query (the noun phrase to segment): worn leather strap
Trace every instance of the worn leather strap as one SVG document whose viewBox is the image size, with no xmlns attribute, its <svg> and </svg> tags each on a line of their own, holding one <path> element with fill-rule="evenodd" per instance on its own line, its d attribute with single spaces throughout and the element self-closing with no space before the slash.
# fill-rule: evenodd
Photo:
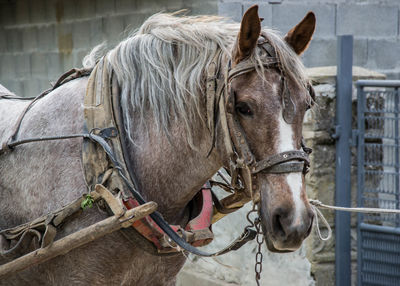
<svg viewBox="0 0 400 286">
<path fill-rule="evenodd" d="M 298 172 L 304 172 L 305 163 L 303 162 L 288 162 L 284 163 L 281 163 L 277 165 L 270 167 L 266 170 L 268 173 L 275 174 L 287 173 Z"/>
<path fill-rule="evenodd" d="M 286 123 L 291 124 L 293 123 L 295 117 L 296 111 L 296 106 L 293 101 L 290 94 L 290 89 L 288 85 L 286 80 L 283 80 L 282 85 L 283 85 L 282 89 L 283 95 L 282 93 L 283 103 L 283 108 L 282 112 L 283 118 L 284 119 Z"/>
<path fill-rule="evenodd" d="M 243 246 L 245 244 L 250 241 L 255 239 L 257 232 L 248 228 L 246 228 L 244 232 L 236 239 L 233 242 L 223 249 L 213 254 L 212 257 L 214 257 L 228 253 L 228 252 L 237 250 Z"/>
<path fill-rule="evenodd" d="M 215 211 L 216 212 L 226 215 L 236 211 L 241 208 L 241 206 L 239 207 L 232 208 L 228 208 L 221 203 L 221 202 L 212 190 L 212 197 L 214 205 Z"/>
<path fill-rule="evenodd" d="M 215 122 L 215 108 L 216 100 L 215 96 L 217 83 L 217 79 L 219 71 L 219 67 L 220 57 L 222 53 L 218 52 L 214 57 L 212 61 L 209 65 L 207 69 L 206 93 L 206 103 L 207 121 L 207 125 L 209 130 L 212 137 L 212 141 L 214 144 L 215 130 L 214 132 Z"/>
<path fill-rule="evenodd" d="M 16 121 L 12 129 L 11 135 L 7 141 L 0 147 L 0 155 L 7 152 L 12 150 L 12 147 L 18 145 L 30 142 L 39 141 L 44 141 L 43 137 L 39 138 L 33 138 L 36 140 L 29 139 L 22 141 L 18 141 L 19 143 L 15 144 L 16 139 L 18 135 L 19 130 L 23 120 L 26 114 L 32 107 L 36 102 L 60 86 L 74 79 L 90 75 L 92 69 L 71 69 L 71 70 L 63 74 L 56 82 L 53 87 L 43 92 L 39 95 L 37 97 L 29 98 L 18 97 L 13 95 L 1 95 L 0 98 L 5 99 L 31 100 L 32 100 L 22 111 Z M 55 139 L 46 139 L 49 140 L 57 140 Z M 58 139 L 60 136 L 57 136 Z"/>
<path fill-rule="evenodd" d="M 233 154 L 234 154 L 232 142 L 230 139 L 230 133 L 228 125 L 227 114 L 225 107 L 224 96 L 220 96 L 218 104 L 219 104 L 219 112 L 221 128 L 223 133 L 224 138 L 226 138 L 224 141 L 225 151 L 226 149 L 226 154 L 228 158 L 232 158 Z"/>
<path fill-rule="evenodd" d="M 309 164 L 308 154 L 302 151 L 292 150 L 294 151 L 288 151 L 273 155 L 263 160 L 259 161 L 253 165 L 251 170 L 253 174 L 256 174 L 263 170 L 269 171 L 268 170 L 268 168 L 283 163 L 296 160 L 304 161 L 307 164 Z"/>
<path fill-rule="evenodd" d="M 242 166 L 238 166 L 239 168 L 244 167 L 244 165 L 251 165 L 255 159 L 253 154 L 251 151 L 248 143 L 243 129 L 238 119 L 235 109 L 235 98 L 232 93 L 228 98 L 227 106 L 228 106 L 227 110 L 228 112 L 226 115 L 228 123 L 230 127 L 229 129 L 230 137 L 232 141 L 236 151 L 239 156 L 239 158 L 243 159 L 243 162 L 239 162 L 245 164 Z"/>
<path fill-rule="evenodd" d="M 243 62 L 239 62 L 236 66 L 229 70 L 227 79 L 228 83 L 233 79 L 243 74 L 248 73 L 255 70 L 254 63 L 253 63 L 249 61 L 241 61 Z M 273 67 L 277 67 L 278 62 L 276 58 L 269 58 L 262 63 L 262 66 L 268 69 Z"/>
</svg>

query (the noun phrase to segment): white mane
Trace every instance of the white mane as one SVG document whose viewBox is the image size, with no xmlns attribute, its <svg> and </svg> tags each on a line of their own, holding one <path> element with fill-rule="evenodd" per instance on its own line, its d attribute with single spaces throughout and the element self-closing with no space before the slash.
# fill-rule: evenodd
<svg viewBox="0 0 400 286">
<path fill-rule="evenodd" d="M 132 141 L 130 127 L 132 114 L 139 115 L 140 125 L 144 123 L 145 115 L 152 113 L 158 130 L 164 130 L 167 134 L 171 120 L 177 119 L 184 122 L 190 143 L 191 127 L 192 120 L 205 120 L 200 108 L 200 102 L 205 99 L 201 95 L 205 94 L 205 70 L 219 49 L 229 56 L 239 30 L 239 24 L 226 23 L 226 19 L 215 16 L 177 16 L 173 14 L 155 14 L 146 20 L 139 29 L 109 52 L 107 56 L 117 77 L 121 90 L 121 103 L 125 119 L 127 133 Z M 268 29 L 262 29 L 266 33 L 270 42 L 275 48 L 280 59 L 282 68 L 286 75 L 302 85 L 306 82 L 302 64 L 295 53 L 291 50 L 277 33 Z M 84 60 L 85 67 L 93 66 L 99 56 L 99 49 L 95 48 Z M 260 54 L 258 50 L 250 57 L 254 64 L 261 61 Z"/>
</svg>

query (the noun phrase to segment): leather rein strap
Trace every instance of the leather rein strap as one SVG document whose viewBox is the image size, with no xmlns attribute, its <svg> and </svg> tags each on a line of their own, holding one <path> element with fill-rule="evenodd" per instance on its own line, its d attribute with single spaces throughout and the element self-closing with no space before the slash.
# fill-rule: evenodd
<svg viewBox="0 0 400 286">
<path fill-rule="evenodd" d="M 35 97 L 20 97 L 13 94 L 0 95 L 0 99 L 15 100 L 32 100 L 24 109 L 19 116 L 17 120 L 12 129 L 12 133 L 8 140 L 4 142 L 2 146 L 0 146 L 0 155 L 7 152 L 11 151 L 15 147 L 27 143 L 42 141 L 49 141 L 67 139 L 82 137 L 88 138 L 90 134 L 78 134 L 55 136 L 49 136 L 25 139 L 23 140 L 17 140 L 19 130 L 23 120 L 26 114 L 36 102 L 60 86 L 72 80 L 82 77 L 90 75 L 92 69 L 76 69 L 74 68 L 63 74 L 51 88 L 43 92 L 39 95 Z"/>
</svg>

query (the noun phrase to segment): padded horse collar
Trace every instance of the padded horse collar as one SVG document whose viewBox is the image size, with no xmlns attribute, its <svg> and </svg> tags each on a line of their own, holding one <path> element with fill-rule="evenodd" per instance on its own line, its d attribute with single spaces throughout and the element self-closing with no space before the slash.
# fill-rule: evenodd
<svg viewBox="0 0 400 286">
<path fill-rule="evenodd" d="M 139 191 L 139 185 L 128 157 L 128 152 L 126 148 L 124 123 L 120 103 L 120 93 L 118 83 L 107 59 L 103 58 L 95 67 L 89 79 L 84 103 L 85 129 L 90 130 L 96 129 L 105 130 L 112 129 L 114 133 L 106 138 L 100 134 L 91 136 L 97 140 L 84 140 L 82 155 L 86 181 L 89 186 L 97 184 L 105 185 L 110 191 L 118 194 L 127 209 L 136 207 L 146 202 Z M 178 225 L 169 225 L 157 211 L 144 218 L 133 223 L 133 228 L 138 232 L 136 233 L 131 229 L 122 229 L 122 233 L 128 240 L 140 244 L 147 251 L 156 255 L 174 253 L 179 253 L 174 237 L 182 236 L 184 240 L 179 240 L 185 245 L 178 245 L 185 249 L 189 246 L 203 246 L 211 242 L 213 238 L 213 234 L 210 228 L 213 208 L 210 186 L 204 186 L 192 201 L 193 208 L 198 210 L 190 219 L 188 223 L 184 228 Z M 140 241 L 140 235 L 150 242 Z"/>
</svg>

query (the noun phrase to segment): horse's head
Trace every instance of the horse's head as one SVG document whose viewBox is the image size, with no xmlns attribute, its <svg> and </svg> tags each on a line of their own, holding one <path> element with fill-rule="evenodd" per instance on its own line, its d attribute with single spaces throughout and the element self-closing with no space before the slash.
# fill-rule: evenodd
<svg viewBox="0 0 400 286">
<path fill-rule="evenodd" d="M 252 6 L 245 14 L 242 19 L 240 31 L 231 56 L 231 70 L 249 66 L 244 63 L 252 60 L 264 62 L 256 64 L 260 68 L 242 73 L 238 72 L 228 83 L 229 97 L 233 97 L 235 117 L 243 130 L 249 149 L 254 156 L 254 162 L 260 162 L 279 154 L 285 158 L 286 151 L 302 151 L 302 128 L 303 118 L 312 101 L 304 75 L 298 57 L 308 46 L 315 28 L 315 15 L 311 12 L 282 39 L 278 42 L 266 33 L 261 33 L 261 26 L 257 6 Z M 253 189 L 259 192 L 260 213 L 262 225 L 268 248 L 272 251 L 280 252 L 295 251 L 309 234 L 312 226 L 313 213 L 307 198 L 305 187 L 305 174 L 299 166 L 304 163 L 295 156 L 288 162 L 286 171 L 269 172 L 268 167 L 252 173 Z M 265 61 L 270 61 L 271 65 L 265 65 Z M 292 66 L 295 70 L 286 70 Z M 280 162 L 286 161 L 280 157 Z"/>
</svg>

